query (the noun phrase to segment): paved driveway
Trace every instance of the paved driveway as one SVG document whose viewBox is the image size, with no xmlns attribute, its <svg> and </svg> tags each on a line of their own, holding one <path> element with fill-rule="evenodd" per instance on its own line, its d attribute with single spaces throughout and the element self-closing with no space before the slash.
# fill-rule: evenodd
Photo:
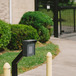
<svg viewBox="0 0 76 76">
<path fill-rule="evenodd" d="M 76 41 L 69 40 L 65 39 L 56 38 L 52 37 L 50 40 L 54 43 L 58 45 L 59 45 L 60 51 L 61 51 L 58 56 L 54 59 L 53 60 L 53 68 L 52 66 L 53 70 L 53 76 L 76 76 Z M 19 75 L 20 76 L 46 76 L 46 64 L 41 65 L 43 66 L 39 66 L 39 67 L 24 73 Z"/>
<path fill-rule="evenodd" d="M 68 34 L 63 34 L 60 36 L 59 37 L 59 38 L 69 40 L 76 41 L 76 33 L 72 33 Z"/>
<path fill-rule="evenodd" d="M 59 55 L 53 60 L 53 76 L 76 76 L 76 41 L 69 40 L 63 39 L 51 38 L 51 40 L 53 43 L 58 44 L 61 51 Z"/>
</svg>

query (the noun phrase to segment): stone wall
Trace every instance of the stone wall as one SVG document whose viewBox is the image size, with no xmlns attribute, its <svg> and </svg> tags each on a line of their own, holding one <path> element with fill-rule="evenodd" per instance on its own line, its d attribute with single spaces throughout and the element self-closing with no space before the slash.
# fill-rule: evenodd
<svg viewBox="0 0 76 76">
<path fill-rule="evenodd" d="M 15 24 L 19 23 L 20 20 L 23 14 L 28 11 L 34 11 L 35 10 L 34 1 L 35 0 L 12 0 L 12 23 Z"/>
<path fill-rule="evenodd" d="M 0 19 L 5 21 L 9 23 L 9 0 L 0 0 Z"/>
</svg>

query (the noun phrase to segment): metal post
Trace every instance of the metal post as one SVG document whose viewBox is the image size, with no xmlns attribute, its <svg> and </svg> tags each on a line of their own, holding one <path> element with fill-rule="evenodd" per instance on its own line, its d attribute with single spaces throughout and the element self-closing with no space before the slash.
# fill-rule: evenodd
<svg viewBox="0 0 76 76">
<path fill-rule="evenodd" d="M 21 59 L 23 56 L 23 52 L 21 51 L 19 55 L 13 60 L 12 65 L 12 76 L 17 76 L 17 64 Z"/>
<path fill-rule="evenodd" d="M 74 33 L 75 31 L 75 7 L 74 9 Z"/>
<path fill-rule="evenodd" d="M 37 0 L 35 0 L 35 11 L 38 11 L 38 5 L 39 1 Z"/>
<path fill-rule="evenodd" d="M 58 37 L 58 0 L 54 0 L 54 37 Z"/>
<path fill-rule="evenodd" d="M 59 11 L 60 21 L 60 36 L 62 34 L 62 30 L 61 19 L 61 10 Z"/>
</svg>

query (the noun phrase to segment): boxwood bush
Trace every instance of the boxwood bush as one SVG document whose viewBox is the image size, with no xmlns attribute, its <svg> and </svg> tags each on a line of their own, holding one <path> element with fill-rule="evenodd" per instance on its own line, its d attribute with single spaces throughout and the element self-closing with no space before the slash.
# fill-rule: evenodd
<svg viewBox="0 0 76 76">
<path fill-rule="evenodd" d="M 48 41 L 49 37 L 50 38 L 48 29 L 45 28 L 49 28 L 52 24 L 53 26 L 53 22 L 51 18 L 47 15 L 41 12 L 37 11 L 33 12 L 28 12 L 23 15 L 19 23 L 20 24 L 25 24 L 30 25 L 37 29 L 39 36 L 39 40 L 40 42 L 44 42 Z"/>
<path fill-rule="evenodd" d="M 49 40 L 50 36 L 49 30 L 43 26 L 41 26 L 38 31 L 39 37 L 39 41 L 43 43 Z"/>
<path fill-rule="evenodd" d="M 44 26 L 48 28 L 49 26 L 53 25 L 53 22 L 51 18 L 46 14 L 39 11 L 36 11 L 32 12 L 28 12 L 23 15 L 19 23 L 19 24 L 23 24 L 32 25 L 34 28 L 38 29 L 40 26 Z"/>
<path fill-rule="evenodd" d="M 11 38 L 11 30 L 10 25 L 5 22 L 1 20 L 0 21 L 0 49 L 3 48 L 5 48 L 8 44 Z"/>
<path fill-rule="evenodd" d="M 14 50 L 12 49 L 17 50 L 22 48 L 22 40 L 35 39 L 37 40 L 39 36 L 38 35 L 37 30 L 32 27 L 32 26 L 23 25 L 19 24 L 21 25 L 17 24 L 13 24 L 12 26 L 11 24 L 11 28 L 12 34 L 11 32 L 12 36 L 11 34 L 11 40 L 8 46 L 7 45 L 8 48 Z"/>
</svg>

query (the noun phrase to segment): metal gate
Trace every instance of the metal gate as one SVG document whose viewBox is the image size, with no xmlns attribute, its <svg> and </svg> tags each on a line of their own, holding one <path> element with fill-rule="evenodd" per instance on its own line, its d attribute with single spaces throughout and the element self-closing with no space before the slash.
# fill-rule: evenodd
<svg viewBox="0 0 76 76">
<path fill-rule="evenodd" d="M 59 31 L 60 35 L 65 34 L 67 34 L 72 33 L 76 31 L 76 21 L 75 23 L 76 15 L 76 7 L 71 7 L 67 6 L 69 7 L 59 7 L 58 19 L 59 23 L 58 21 L 58 26 L 60 30 Z"/>
<path fill-rule="evenodd" d="M 50 15 L 49 15 L 52 19 L 53 17 L 54 25 L 54 37 L 58 37 L 58 0 L 52 0 L 54 1 L 48 0 L 50 1 L 45 2 L 45 0 L 35 0 L 35 11 L 41 11 L 46 13 L 46 14 L 50 13 Z M 49 10 L 46 9 L 48 5 L 51 7 Z M 40 2 L 41 1 L 43 2 Z M 44 10 L 44 8 L 45 8 L 45 9 Z M 50 9 L 50 12 L 49 11 Z"/>
<path fill-rule="evenodd" d="M 61 6 L 60 7 L 58 6 L 58 0 L 54 0 L 53 3 L 51 3 L 51 5 L 53 8 L 52 9 L 53 11 L 52 15 L 50 17 L 53 18 L 54 21 L 54 37 L 58 37 L 59 35 L 62 35 L 62 34 L 69 34 L 69 33 L 72 33 L 76 31 L 76 23 L 75 23 L 76 15 L 75 14 L 76 14 L 76 7 L 72 7 L 72 6 Z M 37 11 L 38 9 L 41 8 L 41 10 L 44 8 L 42 6 L 46 6 L 48 3 L 46 3 L 42 0 L 43 1 L 42 4 L 39 3 L 39 0 L 35 0 L 36 3 L 35 3 L 36 5 L 35 6 L 37 7 L 35 9 Z M 50 1 L 51 2 L 51 1 Z M 40 11 L 40 10 L 39 11 Z M 51 13 L 50 14 L 51 14 Z M 53 17 L 52 17 L 53 16 Z"/>
</svg>

